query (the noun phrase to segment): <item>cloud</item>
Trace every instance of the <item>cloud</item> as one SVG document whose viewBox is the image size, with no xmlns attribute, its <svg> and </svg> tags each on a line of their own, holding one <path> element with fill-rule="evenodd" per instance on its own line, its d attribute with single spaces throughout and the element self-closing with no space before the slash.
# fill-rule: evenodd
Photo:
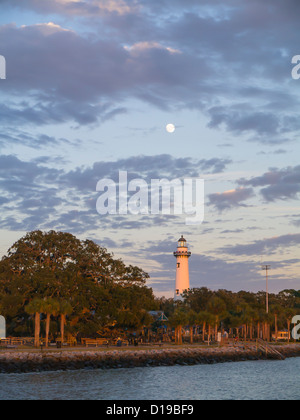
<svg viewBox="0 0 300 420">
<path fill-rule="evenodd" d="M 38 29 L 40 33 L 44 36 L 49 36 L 55 34 L 59 32 L 63 32 L 63 31 L 67 32 L 70 30 L 61 27 L 61 26 L 56 24 L 52 22 L 48 22 L 50 23 L 43 23 L 35 24 L 30 26 L 26 25 L 22 25 L 21 28 L 22 29 L 30 28 L 34 28 Z"/>
<path fill-rule="evenodd" d="M 0 228 L 18 230 L 49 229 L 69 230 L 75 234 L 80 234 L 93 231 L 98 228 L 125 229 L 140 229 L 152 226 L 168 226 L 172 224 L 180 223 L 180 218 L 173 216 L 131 216 L 109 216 L 101 217 L 96 211 L 96 201 L 99 195 L 96 191 L 97 182 L 101 179 L 111 178 L 118 184 L 119 171 L 128 171 L 128 182 L 132 179 L 141 178 L 150 184 L 151 179 L 168 179 L 198 177 L 203 173 L 217 173 L 224 170 L 231 161 L 215 158 L 208 160 L 198 160 L 190 158 L 176 158 L 170 155 L 139 156 L 108 162 L 102 161 L 96 162 L 91 166 L 68 171 L 63 169 L 54 169 L 52 158 L 40 157 L 26 162 L 12 155 L 0 155 L 0 181 L 1 207 Z"/>
<path fill-rule="evenodd" d="M 260 112 L 256 112 L 253 110 L 243 110 L 243 103 L 238 106 L 234 106 L 232 110 L 227 107 L 216 107 L 209 109 L 209 114 L 212 116 L 208 127 L 214 128 L 218 128 L 221 124 L 225 124 L 227 130 L 236 133 L 251 132 L 255 132 L 262 135 L 274 135 L 278 133 L 280 127 L 280 123 L 276 115 L 272 113 Z"/>
<path fill-rule="evenodd" d="M 290 247 L 299 246 L 300 242 L 300 234 L 288 234 L 286 235 L 278 236 L 262 240 L 258 240 L 248 244 L 241 244 L 220 248 L 219 251 L 227 254 L 239 256 L 258 256 L 267 254 L 271 255 L 276 253 L 280 249 L 285 249 Z"/>
<path fill-rule="evenodd" d="M 41 1 L 31 0 L 22 0 L 22 2 L 14 0 L 3 0 L 4 5 L 8 3 L 8 2 L 17 7 L 26 9 L 30 9 L 40 13 L 56 13 L 65 15 L 94 16 L 99 16 L 112 13 L 120 14 L 121 15 L 131 13 L 137 10 L 137 1 L 133 0 L 132 1 L 118 0 L 45 0 Z"/>
<path fill-rule="evenodd" d="M 9 77 L 4 87 L 5 94 L 11 94 L 11 101 L 0 106 L 1 124 L 17 121 L 19 125 L 28 122 L 38 125 L 63 122 L 73 120 L 82 125 L 99 123 L 126 111 L 126 106 L 119 105 L 127 97 L 133 97 L 153 102 L 152 97 L 156 97 L 161 107 L 168 107 L 167 102 L 176 99 L 183 86 L 185 98 L 192 93 L 199 77 L 210 74 L 202 59 L 176 53 L 172 47 L 163 48 L 156 43 L 139 44 L 127 49 L 118 41 L 111 39 L 100 40 L 87 38 L 73 31 L 65 30 L 55 23 L 17 27 L 13 24 L 0 27 L 1 42 L 0 47 L 9 64 Z M 19 100 L 23 95 L 27 96 L 26 100 Z"/>
<path fill-rule="evenodd" d="M 216 193 L 208 195 L 209 201 L 209 205 L 213 206 L 220 212 L 234 208 L 241 207 L 247 207 L 247 205 L 242 203 L 255 195 L 252 188 L 245 188 L 241 187 L 233 190 L 226 191 L 222 193 Z"/>
<path fill-rule="evenodd" d="M 71 141 L 67 139 L 62 137 L 58 138 L 44 134 L 36 134 L 34 135 L 28 131 L 20 130 L 16 127 L 12 128 L 6 126 L 1 128 L 0 137 L 0 147 L 4 149 L 13 145 L 19 146 L 23 146 L 36 149 L 43 149 L 48 146 L 53 147 L 57 147 L 62 145 L 73 146 L 79 146 L 81 140 L 75 140 Z M 56 162 L 61 159 L 57 157 Z M 47 159 L 50 159 L 48 155 Z"/>
<path fill-rule="evenodd" d="M 8 181 L 12 183 L 19 184 L 19 188 L 23 188 L 26 184 L 27 186 L 34 185 L 34 183 L 39 177 L 45 182 L 53 177 L 53 175 L 57 176 L 59 174 L 59 170 L 54 169 L 50 169 L 46 167 L 42 167 L 34 163 L 22 161 L 16 157 L 12 155 L 0 155 L 0 174 L 1 186 L 5 185 L 5 181 Z"/>
<path fill-rule="evenodd" d="M 140 42 L 136 43 L 133 45 L 129 46 L 125 46 L 124 48 L 132 53 L 136 53 L 138 54 L 141 52 L 151 49 L 166 50 L 172 54 L 178 54 L 182 53 L 178 50 L 174 49 L 170 47 L 165 47 L 159 43 L 157 42 L 151 42 L 147 41 L 149 42 Z"/>
<path fill-rule="evenodd" d="M 1 205 L 0 227 L 13 230 L 33 230 L 47 221 L 53 214 L 53 210 L 67 204 L 66 198 L 62 196 L 56 183 L 60 171 L 37 163 L 33 161 L 29 162 L 22 161 L 16 157 L 11 155 L 0 155 L 0 193 L 4 200 L 4 204 Z"/>
<path fill-rule="evenodd" d="M 200 177 L 204 174 L 223 172 L 232 161 L 228 159 L 223 159 L 215 158 L 206 160 L 204 159 L 198 160 L 190 158 L 176 158 L 167 154 L 161 154 L 163 155 L 143 156 L 143 155 L 121 159 L 117 161 L 103 161 L 95 162 L 91 167 L 85 168 L 77 168 L 61 176 L 60 181 L 62 183 L 85 192 L 94 190 L 97 183 L 100 179 L 106 178 L 110 178 L 118 182 L 119 171 L 127 171 L 130 178 L 142 178 L 149 182 L 153 179 L 159 179 L 166 178 L 170 180 L 177 178 L 185 178 Z"/>
<path fill-rule="evenodd" d="M 16 122 L 20 125 L 28 123 L 43 125 L 73 121 L 82 125 L 100 124 L 128 111 L 128 100 L 137 99 L 163 110 L 186 109 L 198 109 L 207 117 L 209 127 L 215 129 L 222 127 L 237 136 L 241 134 L 264 144 L 280 144 L 291 140 L 291 132 L 295 138 L 300 126 L 296 111 L 299 107 L 299 99 L 290 83 L 290 58 L 298 46 L 294 35 L 299 24 L 287 7 L 276 1 L 266 0 L 263 4 L 255 0 L 251 3 L 229 0 L 225 4 L 217 1 L 143 1 L 115 0 L 89 1 L 10 0 L 1 3 L 7 8 L 15 6 L 36 11 L 49 18 L 49 22 L 19 27 L 13 24 L 0 27 L 0 49 L 7 59 L 9 67 L 9 77 L 4 86 L 5 93 L 10 96 L 10 101 L 0 108 L 1 124 Z M 59 16 L 58 22 L 66 22 L 66 16 L 75 19 L 74 24 L 67 28 L 53 20 L 53 16 Z M 293 1 L 286 2 L 296 8 Z M 280 33 L 273 28 L 282 28 Z M 269 38 L 265 33 L 273 33 Z M 86 28 L 90 31 L 87 37 Z"/>
<path fill-rule="evenodd" d="M 225 235 L 229 234 L 244 233 L 244 230 L 242 229 L 234 229 L 234 230 L 227 229 L 220 232 L 222 234 L 227 234 Z"/>
<path fill-rule="evenodd" d="M 237 181 L 239 185 L 257 187 L 266 187 L 259 190 L 265 200 L 268 202 L 274 202 L 275 200 L 298 199 L 300 191 L 300 166 L 296 166 L 294 167 L 289 167 L 282 169 L 272 169 L 268 172 L 259 177 L 255 177 L 249 180 L 245 179 L 241 179 Z"/>
</svg>

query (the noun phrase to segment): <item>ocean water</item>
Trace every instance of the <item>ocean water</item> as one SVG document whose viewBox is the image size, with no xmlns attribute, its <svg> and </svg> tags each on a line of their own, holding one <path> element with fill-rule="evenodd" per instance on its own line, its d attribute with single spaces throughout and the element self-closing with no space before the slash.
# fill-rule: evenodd
<svg viewBox="0 0 300 420">
<path fill-rule="evenodd" d="M 150 367 L 129 369 L 57 372 L 18 374 L 0 374 L 0 400 L 115 400 L 119 401 L 136 400 L 260 400 L 300 400 L 300 358 L 294 358 L 283 361 L 266 361 L 240 362 L 210 365 L 159 367 Z"/>
</svg>

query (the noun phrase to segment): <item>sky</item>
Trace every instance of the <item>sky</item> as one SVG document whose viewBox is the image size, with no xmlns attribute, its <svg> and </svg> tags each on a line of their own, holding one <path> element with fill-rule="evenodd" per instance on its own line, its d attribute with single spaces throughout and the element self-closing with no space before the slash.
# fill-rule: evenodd
<svg viewBox="0 0 300 420">
<path fill-rule="evenodd" d="M 300 221 L 299 204 L 300 194 L 299 133 L 300 81 L 292 77 L 292 57 L 300 54 L 298 21 L 300 2 L 295 0 L 128 0 L 0 0 L 0 54 L 6 59 L 6 79 L 0 80 L 0 256 L 5 255 L 9 247 L 27 232 L 38 229 L 67 231 L 82 239 L 92 239 L 128 264 L 140 265 L 151 276 L 147 284 L 152 287 L 156 296 L 174 297 L 176 261 L 173 254 L 181 234 L 187 239 L 192 255 L 190 259 L 190 286 L 216 289 L 260 291 L 265 289 L 265 273 L 261 269 L 262 264 L 271 264 L 269 287 L 273 294 L 285 289 L 300 289 Z M 127 171 L 129 180 L 142 179 L 150 186 L 152 179 L 203 179 L 205 187 L 203 224 L 187 225 L 185 214 L 99 214 L 95 206 L 101 194 L 95 190 L 99 180 L 108 179 L 118 182 L 120 171 Z M 165 127 L 174 123 L 175 131 L 169 134 Z"/>
</svg>

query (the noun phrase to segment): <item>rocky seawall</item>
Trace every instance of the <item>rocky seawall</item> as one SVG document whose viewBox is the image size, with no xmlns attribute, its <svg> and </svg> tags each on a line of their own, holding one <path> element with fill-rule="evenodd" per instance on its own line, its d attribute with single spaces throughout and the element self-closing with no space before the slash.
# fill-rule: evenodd
<svg viewBox="0 0 300 420">
<path fill-rule="evenodd" d="M 210 364 L 230 362 L 263 360 L 272 359 L 278 359 L 278 355 L 259 350 L 254 346 L 240 347 L 200 348 L 201 347 L 180 348 L 170 348 L 139 350 L 132 349 L 124 350 L 79 350 L 70 351 L 66 350 L 59 352 L 26 352 L 16 351 L 12 352 L 4 351 L 0 352 L 0 373 L 20 373 L 39 372 L 64 370 L 95 369 L 112 369 L 142 367 L 205 364 Z M 300 357 L 300 345 L 296 344 L 290 344 L 290 345 L 274 347 L 285 357 Z"/>
</svg>

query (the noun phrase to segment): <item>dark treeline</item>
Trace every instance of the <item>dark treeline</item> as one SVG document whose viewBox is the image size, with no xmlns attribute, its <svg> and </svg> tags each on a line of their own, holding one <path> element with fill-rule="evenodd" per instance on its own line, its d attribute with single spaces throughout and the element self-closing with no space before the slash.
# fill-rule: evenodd
<svg viewBox="0 0 300 420">
<path fill-rule="evenodd" d="M 185 294 L 184 301 L 175 304 L 173 299 L 155 298 L 152 289 L 145 285 L 149 275 L 137 266 L 126 266 L 122 260 L 117 259 L 104 248 L 89 240 L 81 241 L 71 234 L 52 231 L 48 232 L 34 231 L 26 235 L 14 244 L 0 262 L 0 314 L 6 317 L 8 335 L 22 337 L 35 335 L 36 346 L 41 333 L 47 338 L 56 339 L 59 335 L 63 342 L 65 334 L 75 338 L 86 337 L 92 338 L 125 335 L 132 331 L 151 330 L 153 320 L 148 311 L 163 310 L 169 319 L 167 324 L 168 330 L 175 329 L 176 341 L 180 343 L 183 327 L 189 328 L 191 341 L 195 332 L 201 330 L 202 340 L 215 339 L 218 331 L 227 330 L 246 338 L 252 338 L 256 335 L 268 339 L 273 331 L 276 335 L 279 329 L 291 329 L 291 322 L 294 315 L 300 314 L 300 291 L 286 290 L 269 296 L 270 313 L 266 315 L 265 302 L 265 292 L 253 293 L 243 291 L 236 293 L 224 290 L 212 291 L 206 288 L 192 289 Z"/>
<path fill-rule="evenodd" d="M 176 339 L 179 343 L 182 340 L 181 333 L 183 326 L 190 326 L 190 339 L 193 340 L 193 333 L 195 326 L 199 326 L 202 332 L 202 340 L 215 339 L 218 332 L 226 331 L 235 336 L 246 339 L 262 338 L 270 341 L 272 332 L 278 339 L 278 331 L 283 330 L 291 332 L 291 325 L 293 317 L 300 314 L 300 290 L 284 290 L 277 294 L 269 294 L 269 312 L 267 315 L 266 306 L 266 293 L 262 292 L 254 293 L 242 291 L 236 293 L 225 290 L 212 291 L 204 287 L 187 291 L 184 296 L 184 301 L 180 302 L 175 305 L 173 299 L 160 299 L 160 307 L 170 319 L 170 323 L 176 328 Z"/>
</svg>

